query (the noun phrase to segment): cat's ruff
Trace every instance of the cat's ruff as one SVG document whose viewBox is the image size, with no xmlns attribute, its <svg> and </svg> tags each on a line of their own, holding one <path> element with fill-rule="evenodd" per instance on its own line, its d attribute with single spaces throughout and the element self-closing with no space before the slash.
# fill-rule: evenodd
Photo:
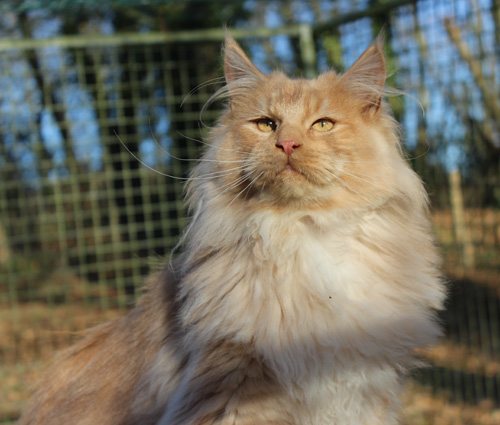
<svg viewBox="0 0 500 425">
<path fill-rule="evenodd" d="M 328 72 L 314 80 L 290 79 L 280 72 L 264 75 L 250 61 L 230 35 L 225 41 L 225 86 L 216 96 L 228 97 L 228 108 L 208 138 L 208 147 L 200 163 L 194 168 L 187 190 L 187 202 L 193 218 L 183 237 L 181 255 L 148 280 L 148 290 L 128 316 L 93 329 L 81 342 L 61 355 L 45 376 L 21 420 L 20 425 L 77 424 L 140 425 L 387 425 L 399 423 L 400 409 L 398 396 L 406 372 L 419 363 L 413 356 L 414 349 L 433 343 L 440 334 L 434 311 L 442 307 L 444 292 L 428 217 L 427 198 L 422 183 L 403 158 L 396 124 L 382 98 L 385 84 L 385 64 L 380 40 L 376 41 L 343 76 Z"/>
</svg>

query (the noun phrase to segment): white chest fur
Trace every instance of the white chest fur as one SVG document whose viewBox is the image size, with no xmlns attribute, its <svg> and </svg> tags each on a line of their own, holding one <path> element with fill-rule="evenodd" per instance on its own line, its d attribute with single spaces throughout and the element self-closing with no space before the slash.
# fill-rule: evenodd
<svg viewBox="0 0 500 425">
<path fill-rule="evenodd" d="M 244 223 L 233 227 L 233 233 L 225 239 L 234 239 L 234 246 L 215 257 L 191 277 L 190 290 L 195 293 L 186 307 L 185 317 L 207 317 L 202 334 L 213 336 L 230 336 L 242 342 L 254 341 L 265 353 L 288 353 L 300 363 L 304 361 L 297 349 L 315 355 L 320 348 L 333 353 L 337 350 L 347 350 L 365 356 L 400 357 L 416 346 L 427 343 L 430 335 L 424 335 L 433 329 L 425 312 L 429 305 L 428 282 L 431 278 L 414 269 L 420 267 L 412 257 L 413 251 L 404 238 L 393 234 L 399 230 L 390 225 L 383 226 L 376 220 L 365 219 L 338 220 L 317 226 L 310 217 L 267 213 L 245 219 Z M 278 363 L 283 365 L 285 359 L 281 358 Z"/>
<path fill-rule="evenodd" d="M 252 346 L 271 368 L 288 393 L 287 400 L 295 400 L 300 424 L 364 423 L 364 411 L 375 417 L 376 406 L 394 402 L 399 382 L 398 371 L 412 365 L 411 351 L 414 347 L 429 344 L 439 332 L 429 312 L 436 293 L 429 290 L 436 283 L 435 276 L 425 273 L 426 263 L 418 256 L 427 250 L 412 245 L 424 246 L 429 240 L 404 233 L 403 224 L 388 222 L 378 215 L 354 216 L 318 221 L 321 217 L 276 214 L 270 213 L 245 217 L 225 224 L 226 231 L 212 234 L 218 251 L 186 277 L 186 302 L 183 312 L 184 322 L 194 330 L 193 338 L 208 343 L 221 339 Z M 208 232 L 216 227 L 205 223 L 202 230 Z M 372 398 L 378 401 L 370 407 Z"/>
<path fill-rule="evenodd" d="M 255 228 L 252 254 L 258 267 L 251 284 L 260 293 L 252 309 L 259 313 L 254 316 L 253 333 L 263 355 L 267 357 L 285 384 L 292 389 L 290 395 L 297 400 L 297 416 L 302 424 L 363 424 L 370 418 L 371 423 L 395 423 L 396 419 L 388 416 L 397 406 L 387 410 L 388 404 L 397 404 L 397 395 L 400 384 L 397 369 L 407 363 L 410 349 L 408 343 L 414 324 L 422 325 L 421 314 L 410 307 L 412 302 L 394 288 L 395 281 L 386 280 L 388 276 L 378 269 L 387 261 L 379 251 L 364 245 L 359 236 L 359 227 L 354 223 L 344 222 L 325 231 L 306 218 L 287 223 L 263 223 Z M 385 405 L 384 414 L 379 411 L 381 405 Z"/>
</svg>

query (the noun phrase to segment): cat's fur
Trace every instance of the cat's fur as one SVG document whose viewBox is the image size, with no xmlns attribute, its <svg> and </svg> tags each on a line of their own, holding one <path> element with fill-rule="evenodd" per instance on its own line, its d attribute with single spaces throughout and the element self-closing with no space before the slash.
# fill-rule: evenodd
<svg viewBox="0 0 500 425">
<path fill-rule="evenodd" d="M 20 424 L 191 425 L 285 425 L 354 425 L 397 424 L 399 413 L 398 395 L 405 372 L 416 364 L 412 351 L 433 342 L 439 334 L 434 311 L 442 306 L 444 295 L 428 215 L 427 199 L 422 183 L 403 158 L 397 126 L 382 98 L 386 73 L 381 41 L 376 41 L 344 75 L 328 72 L 313 80 L 290 79 L 278 71 L 264 76 L 249 60 L 229 35 L 225 44 L 227 110 L 208 139 L 209 147 L 192 174 L 186 197 L 193 219 L 183 241 L 183 252 L 177 260 L 149 279 L 147 292 L 127 316 L 95 328 L 81 342 L 61 355 L 42 381 L 21 419 Z M 334 125 L 326 132 L 318 132 L 314 123 L 321 119 Z M 259 130 L 258 119 L 272 119 L 272 131 Z"/>
</svg>

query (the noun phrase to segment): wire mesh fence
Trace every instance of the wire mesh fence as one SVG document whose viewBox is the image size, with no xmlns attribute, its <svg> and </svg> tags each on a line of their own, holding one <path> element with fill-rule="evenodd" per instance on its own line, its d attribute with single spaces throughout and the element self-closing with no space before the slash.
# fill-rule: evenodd
<svg viewBox="0 0 500 425">
<path fill-rule="evenodd" d="M 143 277 L 170 253 L 187 221 L 182 204 L 183 180 L 201 151 L 207 127 L 215 122 L 220 104 L 203 110 L 203 106 L 221 82 L 220 51 L 223 30 L 178 33 L 147 33 L 62 37 L 44 40 L 0 38 L 0 383 L 0 422 L 14 421 L 40 371 L 56 350 L 68 345 L 82 329 L 115 316 L 128 309 L 140 291 Z M 436 235 L 444 256 L 444 269 L 450 280 L 450 298 L 442 319 L 447 333 L 442 343 L 422 354 L 435 366 L 417 371 L 412 389 L 405 397 L 408 423 L 493 424 L 499 422 L 500 387 L 500 138 L 498 112 L 500 41 L 500 5 L 498 1 L 419 1 L 342 16 L 328 24 L 256 30 L 235 30 L 234 34 L 262 69 L 267 70 L 277 65 L 293 75 L 311 75 L 332 66 L 340 70 L 350 65 L 385 25 L 389 69 L 397 71 L 388 82 L 406 91 L 408 96 L 389 99 L 398 120 L 402 123 L 409 159 L 426 183 L 432 200 Z"/>
</svg>

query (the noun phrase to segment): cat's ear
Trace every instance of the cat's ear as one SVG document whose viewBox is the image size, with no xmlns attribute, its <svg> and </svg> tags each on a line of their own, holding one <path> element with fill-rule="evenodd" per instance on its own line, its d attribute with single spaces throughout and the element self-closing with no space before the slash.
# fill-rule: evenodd
<svg viewBox="0 0 500 425">
<path fill-rule="evenodd" d="M 252 82 L 257 82 L 263 78 L 264 74 L 260 71 L 255 66 L 250 60 L 232 36 L 226 33 L 224 48 L 224 64 L 225 78 L 231 94 L 231 86 L 237 86 L 240 81 L 242 86 L 249 86 Z"/>
<path fill-rule="evenodd" d="M 382 100 L 386 78 L 386 69 L 384 53 L 384 40 L 381 34 L 365 51 L 353 65 L 343 74 L 341 78 L 348 86 L 353 94 L 361 102 L 364 111 L 374 114 L 379 110 Z"/>
</svg>

